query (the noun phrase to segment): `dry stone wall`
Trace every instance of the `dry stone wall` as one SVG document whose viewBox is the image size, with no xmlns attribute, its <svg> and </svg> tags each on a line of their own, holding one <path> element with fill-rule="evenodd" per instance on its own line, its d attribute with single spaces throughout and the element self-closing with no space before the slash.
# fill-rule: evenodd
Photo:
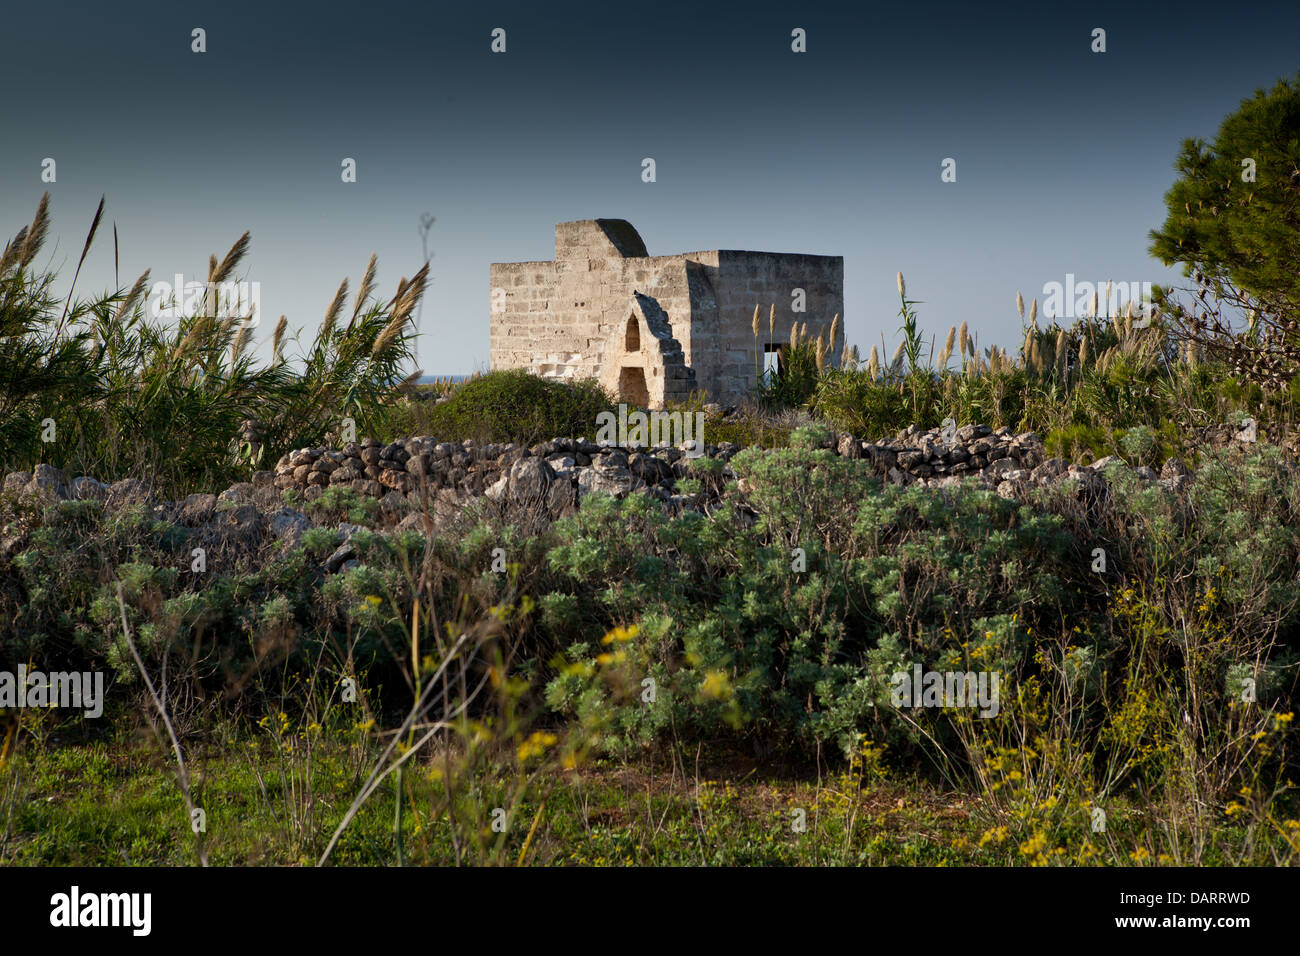
<svg viewBox="0 0 1300 956">
<path fill-rule="evenodd" d="M 633 494 L 649 494 L 673 515 L 688 510 L 711 512 L 737 477 L 729 462 L 739 449 L 732 444 L 705 445 L 703 458 L 689 458 L 681 448 L 602 445 L 583 439 L 558 438 L 532 446 L 439 442 L 428 435 L 383 444 L 370 438 L 338 448 L 302 448 L 283 456 L 272 471 L 262 471 L 218 494 L 198 493 L 177 501 L 158 501 L 149 486 L 133 478 L 106 484 L 88 476 L 69 478 L 49 464 L 4 476 L 3 492 L 47 501 L 96 500 L 112 514 L 134 505 L 152 509 L 153 516 L 196 530 L 200 542 L 217 554 L 249 553 L 270 544 L 295 543 L 315 523 L 296 505 L 318 499 L 333 487 L 378 500 L 376 523 L 387 528 L 438 530 L 478 497 L 554 520 L 574 512 L 584 497 L 598 492 L 620 498 Z M 969 481 L 1009 499 L 1024 500 L 1033 487 L 1070 481 L 1079 495 L 1097 500 L 1126 463 L 1111 457 L 1085 467 L 1047 456 L 1037 435 L 971 424 L 950 435 L 910 428 L 889 439 L 868 442 L 846 434 L 826 440 L 824 447 L 841 457 L 857 460 L 888 484 L 939 489 Z M 1159 473 L 1144 467 L 1131 469 L 1139 480 L 1180 494 L 1191 479 L 1188 467 L 1170 458 Z M 30 527 L 0 528 L 0 560 L 23 548 Z M 347 564 L 346 542 L 332 559 L 331 574 Z M 700 479 L 700 490 L 683 493 L 677 485 L 682 478 Z M 745 514 L 748 489 L 742 479 L 735 484 Z M 722 469 L 701 461 L 721 460 Z"/>
</svg>

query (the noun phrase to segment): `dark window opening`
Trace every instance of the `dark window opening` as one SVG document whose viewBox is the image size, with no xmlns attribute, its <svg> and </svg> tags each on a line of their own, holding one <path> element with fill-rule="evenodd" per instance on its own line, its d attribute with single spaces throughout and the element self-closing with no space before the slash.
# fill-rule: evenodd
<svg viewBox="0 0 1300 956">
<path fill-rule="evenodd" d="M 643 369 L 638 367 L 623 367 L 620 372 L 618 389 L 620 400 L 630 405 L 642 408 L 649 407 L 648 387 Z"/>
</svg>

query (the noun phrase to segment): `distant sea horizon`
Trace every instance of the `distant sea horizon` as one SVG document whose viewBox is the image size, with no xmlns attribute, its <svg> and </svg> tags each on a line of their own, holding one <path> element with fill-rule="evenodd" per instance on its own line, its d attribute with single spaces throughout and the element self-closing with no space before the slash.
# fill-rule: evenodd
<svg viewBox="0 0 1300 956">
<path fill-rule="evenodd" d="M 444 381 L 449 380 L 454 383 L 462 382 L 468 380 L 471 376 L 463 374 L 435 375 L 426 374 L 417 379 L 417 384 L 428 384 L 437 381 Z"/>
</svg>

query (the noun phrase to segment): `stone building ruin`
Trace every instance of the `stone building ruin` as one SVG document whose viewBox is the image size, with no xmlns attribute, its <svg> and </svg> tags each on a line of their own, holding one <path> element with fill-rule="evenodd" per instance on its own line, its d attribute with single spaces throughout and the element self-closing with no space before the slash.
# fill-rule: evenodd
<svg viewBox="0 0 1300 956">
<path fill-rule="evenodd" d="M 623 403 L 657 409 L 698 389 L 722 404 L 736 402 L 751 393 L 755 383 L 756 346 L 751 323 L 756 304 L 761 310 L 757 350 L 770 357 L 789 341 L 792 324 L 807 322 L 811 333 L 843 312 L 843 257 L 720 250 L 653 257 L 632 225 L 625 220 L 601 219 L 558 223 L 555 261 L 490 264 L 490 357 L 492 370 L 526 368 L 552 380 L 595 378 Z M 776 328 L 769 333 L 769 306 L 776 304 Z M 802 298 L 803 312 L 792 311 Z"/>
</svg>

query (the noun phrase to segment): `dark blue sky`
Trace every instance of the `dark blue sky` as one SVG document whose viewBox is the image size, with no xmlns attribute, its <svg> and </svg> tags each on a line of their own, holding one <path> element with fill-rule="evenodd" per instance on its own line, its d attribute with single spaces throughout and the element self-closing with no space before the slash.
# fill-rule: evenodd
<svg viewBox="0 0 1300 956">
<path fill-rule="evenodd" d="M 1183 137 L 1210 137 L 1243 97 L 1300 69 L 1300 3 L 1266 1 L 1216 7 L 1177 3 L 784 3 L 466 4 L 74 3 L 54 1 L 7 9 L 0 41 L 7 86 L 0 149 L 0 227 L 7 236 L 30 219 L 42 190 L 51 189 L 58 246 L 46 247 L 70 275 L 99 195 L 120 232 L 123 284 L 150 267 L 156 278 L 203 278 L 209 253 L 221 255 L 245 228 L 253 232 L 245 278 L 261 282 L 264 338 L 281 312 L 309 338 L 342 276 L 358 280 L 371 251 L 379 254 L 382 292 L 421 263 L 418 216 L 432 212 L 432 281 L 423 314 L 420 365 L 432 374 L 487 367 L 489 262 L 552 258 L 555 221 L 597 217 L 628 218 L 654 255 L 723 247 L 844 255 L 847 335 L 861 345 L 897 342 L 895 271 L 903 270 L 928 332 L 967 320 L 983 344 L 1019 345 L 1015 292 L 1042 297 L 1043 284 L 1066 279 L 1168 282 L 1174 276 L 1147 255 L 1148 231 L 1164 222 L 1163 197 Z M 112 285 L 112 232 L 104 230 L 80 282 L 83 293 Z M 208 53 L 190 53 L 190 29 L 206 28 Z M 357 159 L 358 183 L 340 183 L 341 158 Z M 57 159 L 58 183 L 40 183 L 41 159 Z M 489 52 L 492 28 L 507 29 L 507 54 Z M 790 31 L 807 30 L 808 53 L 790 52 Z M 1090 52 L 1092 28 L 1107 29 L 1107 53 Z M 940 162 L 957 159 L 957 183 L 940 182 Z M 641 159 L 656 159 L 657 183 L 641 182 Z"/>
</svg>

